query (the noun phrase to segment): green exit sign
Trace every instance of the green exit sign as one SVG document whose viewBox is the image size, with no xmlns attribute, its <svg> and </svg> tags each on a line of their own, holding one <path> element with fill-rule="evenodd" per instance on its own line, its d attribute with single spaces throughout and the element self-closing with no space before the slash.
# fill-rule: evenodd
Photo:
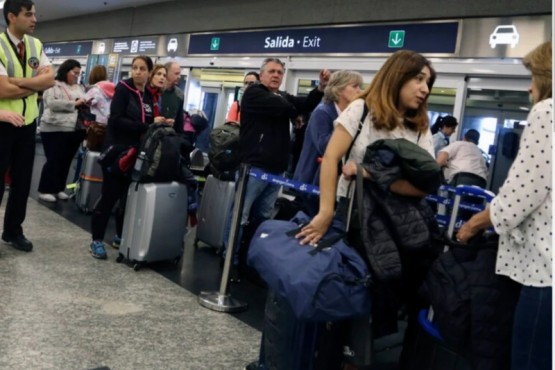
<svg viewBox="0 0 555 370">
<path fill-rule="evenodd" d="M 405 31 L 403 30 L 394 30 L 389 32 L 388 47 L 391 48 L 399 48 L 403 47 L 405 38 Z"/>
<path fill-rule="evenodd" d="M 220 46 L 220 38 L 218 37 L 213 37 L 211 40 L 210 50 L 212 51 L 216 51 L 219 50 Z"/>
</svg>

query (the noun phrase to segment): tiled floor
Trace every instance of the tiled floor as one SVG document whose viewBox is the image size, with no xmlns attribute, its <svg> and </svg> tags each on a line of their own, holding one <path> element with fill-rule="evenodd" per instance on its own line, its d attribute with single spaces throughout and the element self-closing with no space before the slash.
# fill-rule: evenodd
<svg viewBox="0 0 555 370">
<path fill-rule="evenodd" d="M 27 255 L 3 244 L 0 247 L 0 369 L 185 369 L 239 369 L 257 357 L 266 290 L 244 278 L 240 284 L 231 284 L 229 292 L 235 298 L 248 303 L 248 310 L 235 314 L 215 312 L 198 305 L 197 296 L 201 291 L 218 291 L 221 282 L 219 258 L 209 246 L 193 247 L 194 229 L 187 235 L 184 259 L 179 264 L 159 263 L 135 272 L 125 265 L 115 263 L 117 252 L 111 249 L 107 261 L 94 260 L 89 254 L 87 247 L 90 241 L 90 216 L 80 213 L 71 200 L 54 204 L 38 203 L 36 190 L 44 159 L 42 148 L 38 143 L 28 216 L 24 226 L 26 234 L 35 245 L 35 250 Z M 376 369 L 394 369 L 399 351 L 399 335 L 377 341 Z M 105 237 L 110 240 L 115 231 L 111 223 Z M 0 211 L 0 223 L 3 217 L 3 207 Z"/>
</svg>

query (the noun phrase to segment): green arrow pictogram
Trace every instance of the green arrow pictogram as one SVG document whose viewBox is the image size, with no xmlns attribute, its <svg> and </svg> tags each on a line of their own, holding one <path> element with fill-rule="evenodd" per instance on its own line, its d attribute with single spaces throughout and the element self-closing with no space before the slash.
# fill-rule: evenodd
<svg viewBox="0 0 555 370">
<path fill-rule="evenodd" d="M 403 47 L 404 43 L 405 35 L 405 31 L 403 30 L 394 30 L 389 32 L 388 47 L 391 48 L 399 48 Z"/>
<path fill-rule="evenodd" d="M 210 49 L 211 51 L 215 51 L 219 50 L 220 44 L 220 38 L 218 37 L 213 37 L 211 40 Z"/>
</svg>

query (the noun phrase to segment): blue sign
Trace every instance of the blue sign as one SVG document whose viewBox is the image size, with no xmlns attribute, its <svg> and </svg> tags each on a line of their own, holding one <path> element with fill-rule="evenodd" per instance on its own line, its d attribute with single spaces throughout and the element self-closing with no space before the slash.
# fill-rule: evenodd
<svg viewBox="0 0 555 370">
<path fill-rule="evenodd" d="M 43 49 L 46 55 L 50 57 L 61 56 L 79 56 L 83 55 L 85 56 L 91 54 L 92 50 L 92 41 L 87 41 L 85 42 L 78 42 L 56 43 L 47 43 L 43 44 Z"/>
<path fill-rule="evenodd" d="M 266 54 L 332 54 L 343 53 L 352 54 L 391 53 L 397 50 L 391 46 L 393 41 L 395 47 L 401 43 L 403 48 L 426 54 L 456 54 L 459 22 L 435 22 L 431 23 L 352 26 L 276 30 L 197 34 L 191 34 L 188 55 L 241 54 L 255 55 Z"/>
</svg>

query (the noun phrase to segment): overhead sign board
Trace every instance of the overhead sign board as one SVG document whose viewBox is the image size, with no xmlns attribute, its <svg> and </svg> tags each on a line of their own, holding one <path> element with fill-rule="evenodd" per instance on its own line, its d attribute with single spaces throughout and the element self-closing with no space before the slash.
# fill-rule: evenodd
<svg viewBox="0 0 555 370">
<path fill-rule="evenodd" d="M 135 38 L 114 39 L 112 47 L 112 53 L 131 55 L 136 54 L 157 55 L 159 37 L 139 37 Z"/>
<path fill-rule="evenodd" d="M 87 41 L 83 42 L 77 42 L 55 43 L 47 43 L 43 44 L 43 49 L 46 55 L 50 57 L 61 56 L 76 56 L 87 55 L 91 54 L 92 48 L 92 41 Z"/>
<path fill-rule="evenodd" d="M 541 16 L 525 16 L 494 18 L 464 19 L 461 35 L 460 57 L 506 58 L 521 58 L 540 44 L 547 41 L 551 41 L 552 37 L 552 15 L 543 15 Z"/>
<path fill-rule="evenodd" d="M 184 56 L 187 50 L 187 46 L 185 34 L 171 34 L 169 35 L 160 36 L 158 50 L 157 56 Z"/>
<path fill-rule="evenodd" d="M 254 31 L 194 34 L 190 36 L 188 55 L 208 55 L 221 54 L 225 55 L 244 54 L 252 55 L 277 54 L 381 54 L 394 52 L 398 48 L 411 49 L 425 54 L 454 55 L 457 51 L 457 44 L 459 29 L 459 21 L 406 24 L 347 26 Z"/>
<path fill-rule="evenodd" d="M 93 54 L 107 54 L 111 52 L 113 43 L 113 40 L 109 39 L 105 39 L 101 40 L 97 40 L 93 42 L 92 53 Z"/>
</svg>

